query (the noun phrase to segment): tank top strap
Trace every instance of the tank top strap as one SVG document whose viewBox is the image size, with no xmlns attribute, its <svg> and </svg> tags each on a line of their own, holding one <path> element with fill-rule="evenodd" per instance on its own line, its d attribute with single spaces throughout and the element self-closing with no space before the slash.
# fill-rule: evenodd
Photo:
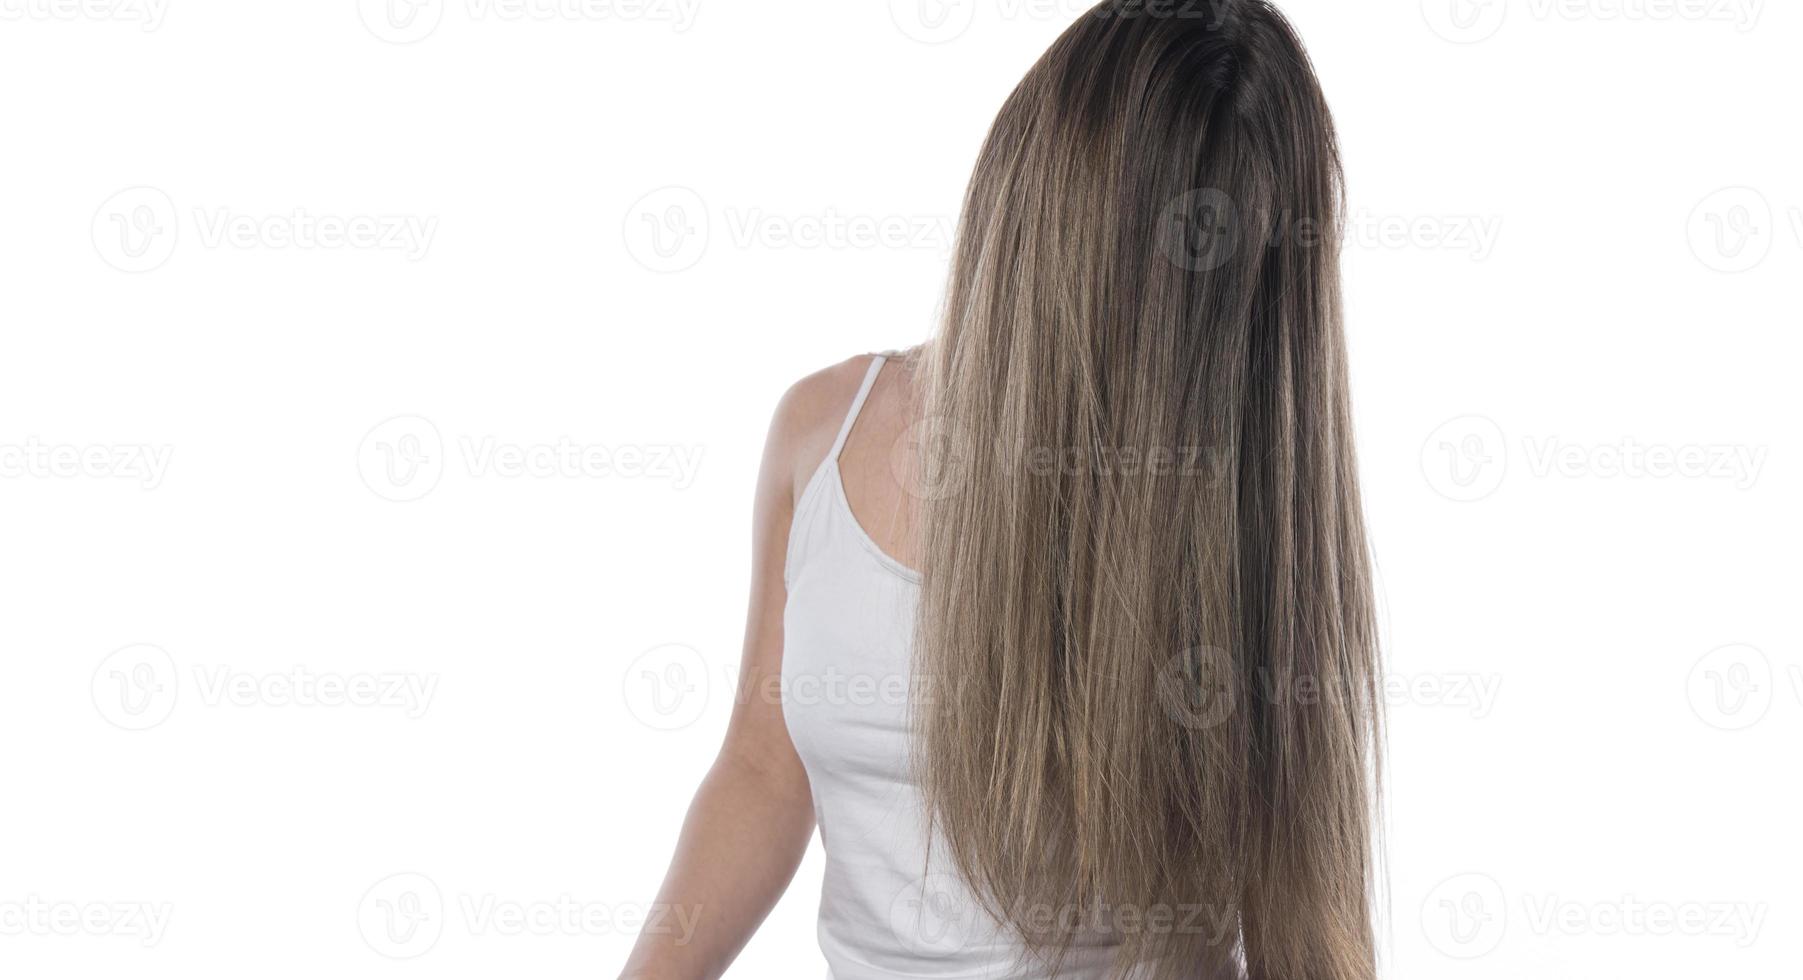
<svg viewBox="0 0 1803 980">
<path fill-rule="evenodd" d="M 877 378 L 887 360 L 887 354 L 876 354 L 855 397 L 827 457 L 827 461 L 836 461 L 840 454 L 872 389 Z"/>
</svg>

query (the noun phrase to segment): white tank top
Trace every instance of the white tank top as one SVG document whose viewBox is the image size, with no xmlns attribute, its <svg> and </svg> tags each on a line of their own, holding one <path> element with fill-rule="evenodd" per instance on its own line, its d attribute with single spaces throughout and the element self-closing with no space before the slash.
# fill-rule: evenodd
<svg viewBox="0 0 1803 980">
<path fill-rule="evenodd" d="M 883 551 L 862 528 L 851 510 L 838 467 L 839 454 L 887 357 L 875 357 L 829 453 L 804 489 L 794 511 L 785 567 L 783 710 L 790 736 L 808 775 L 827 862 L 817 932 L 833 980 L 991 980 L 1048 976 L 1020 967 L 1018 941 L 986 915 L 935 844 L 929 869 L 923 801 L 910 769 L 909 687 L 919 575 Z M 1114 949 L 1104 942 L 1072 949 L 1057 976 L 1082 980 L 1106 977 Z"/>
</svg>

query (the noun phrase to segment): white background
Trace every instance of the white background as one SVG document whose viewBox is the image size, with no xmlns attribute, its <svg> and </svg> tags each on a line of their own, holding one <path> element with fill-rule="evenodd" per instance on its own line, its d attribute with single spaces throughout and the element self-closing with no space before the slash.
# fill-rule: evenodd
<svg viewBox="0 0 1803 980">
<path fill-rule="evenodd" d="M 989 120 L 1030 62 L 1082 9 L 1073 3 L 828 0 L 493 4 L 267 3 L 0 0 L 0 268 L 5 268 L 0 365 L 0 973 L 10 977 L 595 977 L 616 972 L 730 710 L 747 583 L 749 503 L 764 425 L 789 382 L 854 353 L 915 343 L 931 328 L 961 190 Z M 1386 978 L 1794 978 L 1803 943 L 1796 748 L 1803 721 L 1797 374 L 1803 195 L 1796 110 L 1803 14 L 1793 2 L 1288 0 L 1339 118 L 1354 222 L 1345 265 L 1365 489 L 1386 607 L 1393 705 Z M 817 976 L 818 850 L 732 975 Z M 564 902 L 589 918 L 518 934 L 489 914 Z M 565 462 L 533 447 L 588 450 Z"/>
</svg>

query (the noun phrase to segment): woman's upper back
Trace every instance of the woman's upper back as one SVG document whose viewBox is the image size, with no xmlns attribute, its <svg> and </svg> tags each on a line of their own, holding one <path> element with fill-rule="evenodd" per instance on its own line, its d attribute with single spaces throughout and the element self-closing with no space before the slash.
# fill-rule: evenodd
<svg viewBox="0 0 1803 980">
<path fill-rule="evenodd" d="M 944 861 L 944 847 L 930 847 L 928 824 L 911 760 L 913 630 L 919 575 L 900 555 L 909 554 L 915 500 L 908 488 L 911 469 L 909 373 L 892 358 L 881 355 L 849 361 L 863 372 L 811 475 L 800 482 L 788 542 L 783 663 L 783 712 L 792 742 L 807 771 L 827 858 L 818 937 L 835 979 L 1033 977 L 1037 973 L 1019 968 L 1020 945 L 985 913 L 970 890 Z M 1075 950 L 1058 975 L 1077 978 L 1104 976 L 1113 958 L 1111 945 L 1100 938 Z"/>
<path fill-rule="evenodd" d="M 919 402 L 915 389 L 915 368 L 910 351 L 858 356 L 823 370 L 798 383 L 790 392 L 795 437 L 793 498 L 798 508 L 803 495 L 829 464 L 836 466 L 849 506 L 874 542 L 904 565 L 913 568 L 917 550 L 913 537 L 918 510 L 916 497 L 907 488 L 914 468 L 913 437 Z"/>
</svg>

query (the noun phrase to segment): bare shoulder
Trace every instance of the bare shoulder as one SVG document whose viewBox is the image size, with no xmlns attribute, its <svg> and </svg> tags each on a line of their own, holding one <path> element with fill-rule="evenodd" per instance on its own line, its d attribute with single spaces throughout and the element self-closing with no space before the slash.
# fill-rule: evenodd
<svg viewBox="0 0 1803 980">
<path fill-rule="evenodd" d="M 810 476 L 825 458 L 875 356 L 859 355 L 809 374 L 790 386 L 781 399 L 772 422 L 766 454 L 766 464 L 778 468 L 789 476 L 794 494 L 799 494 Z"/>
</svg>

